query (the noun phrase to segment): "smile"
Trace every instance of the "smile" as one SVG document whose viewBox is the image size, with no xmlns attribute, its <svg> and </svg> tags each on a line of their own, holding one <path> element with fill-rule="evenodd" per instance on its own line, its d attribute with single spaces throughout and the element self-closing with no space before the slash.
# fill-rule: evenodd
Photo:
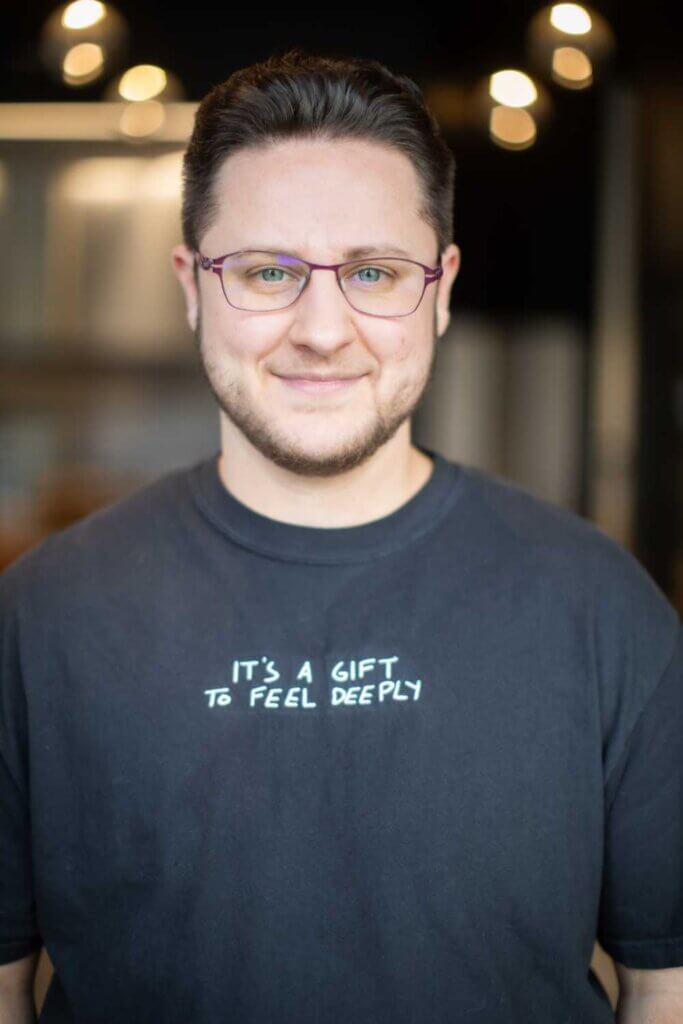
<svg viewBox="0 0 683 1024">
<path fill-rule="evenodd" d="M 323 393 L 337 391 L 350 387 L 362 378 L 360 377 L 351 378 L 323 380 L 315 380 L 303 378 L 279 378 L 283 384 L 308 393 Z"/>
</svg>

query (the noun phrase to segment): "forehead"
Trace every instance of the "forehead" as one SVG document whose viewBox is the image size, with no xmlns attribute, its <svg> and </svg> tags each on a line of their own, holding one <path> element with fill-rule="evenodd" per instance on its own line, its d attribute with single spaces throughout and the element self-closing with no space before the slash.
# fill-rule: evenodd
<svg viewBox="0 0 683 1024">
<path fill-rule="evenodd" d="M 357 139 L 331 140 L 294 139 L 242 149 L 226 159 L 217 172 L 213 190 L 217 215 L 206 237 L 228 242 L 236 248 L 257 243 L 286 248 L 286 244 L 315 248 L 316 252 L 382 241 L 409 249 L 433 248 L 434 232 L 420 215 L 422 195 L 418 176 L 410 159 L 394 147 Z"/>
</svg>

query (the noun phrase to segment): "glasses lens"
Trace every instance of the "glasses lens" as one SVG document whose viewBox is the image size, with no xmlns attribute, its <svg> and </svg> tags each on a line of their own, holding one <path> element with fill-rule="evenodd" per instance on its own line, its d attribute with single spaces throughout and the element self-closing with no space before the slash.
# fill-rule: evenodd
<svg viewBox="0 0 683 1024">
<path fill-rule="evenodd" d="M 224 261 L 222 269 L 222 283 L 228 301 L 235 307 L 251 311 L 264 311 L 275 310 L 287 306 L 295 300 L 305 283 L 308 272 L 307 265 L 292 256 L 256 251 L 235 254 Z"/>
<path fill-rule="evenodd" d="M 307 264 L 287 254 L 256 251 L 248 251 L 231 256 L 224 261 L 222 269 L 222 284 L 227 299 L 232 306 L 249 311 L 271 311 L 287 307 L 295 301 L 305 284 L 308 274 Z M 340 268 L 340 281 L 342 289 L 349 302 L 357 311 L 380 316 L 400 316 L 410 314 L 418 305 L 424 289 L 424 271 L 419 265 L 400 258 L 383 258 L 371 262 L 358 261 Z"/>
<path fill-rule="evenodd" d="M 419 265 L 400 258 L 384 258 L 370 262 L 359 262 L 345 266 L 342 270 L 341 282 L 342 288 L 352 306 L 359 311 L 380 316 L 401 316 L 412 312 L 418 306 L 424 287 L 424 271 Z"/>
</svg>

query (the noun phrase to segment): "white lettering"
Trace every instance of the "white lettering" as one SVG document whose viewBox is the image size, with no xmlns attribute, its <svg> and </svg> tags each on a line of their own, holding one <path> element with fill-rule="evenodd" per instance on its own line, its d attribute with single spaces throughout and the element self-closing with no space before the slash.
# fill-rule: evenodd
<svg viewBox="0 0 683 1024">
<path fill-rule="evenodd" d="M 228 686 L 222 688 L 210 689 L 203 691 L 210 697 L 208 706 L 211 708 L 217 705 L 222 706 L 229 705 L 231 702 L 231 697 Z"/>
<path fill-rule="evenodd" d="M 308 700 L 308 691 L 306 687 L 291 687 L 286 690 L 282 688 L 268 688 L 264 686 L 259 686 L 251 689 L 249 699 L 250 706 L 254 707 L 260 700 L 265 708 L 277 708 L 281 706 L 290 707 L 317 707 L 316 703 Z M 280 697 L 284 693 L 284 698 Z"/>
<path fill-rule="evenodd" d="M 353 705 L 358 704 L 368 704 L 374 701 L 383 703 L 387 700 L 406 701 L 410 700 L 415 701 L 419 699 L 421 688 L 421 679 L 414 682 L 406 680 L 385 680 L 377 685 L 373 684 L 367 684 L 362 687 L 358 686 L 345 687 L 337 686 L 331 689 L 331 704 L 335 706 L 339 704 Z M 406 689 L 411 692 L 402 692 Z"/>
</svg>

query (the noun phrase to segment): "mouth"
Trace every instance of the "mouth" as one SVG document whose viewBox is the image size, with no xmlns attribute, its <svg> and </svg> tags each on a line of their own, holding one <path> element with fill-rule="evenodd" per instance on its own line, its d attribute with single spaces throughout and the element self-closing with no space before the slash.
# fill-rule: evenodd
<svg viewBox="0 0 683 1024">
<path fill-rule="evenodd" d="M 309 393 L 323 393 L 342 390 L 351 386 L 365 375 L 360 375 L 353 377 L 327 377 L 323 378 L 307 377 L 278 377 L 285 385 Z"/>
</svg>

